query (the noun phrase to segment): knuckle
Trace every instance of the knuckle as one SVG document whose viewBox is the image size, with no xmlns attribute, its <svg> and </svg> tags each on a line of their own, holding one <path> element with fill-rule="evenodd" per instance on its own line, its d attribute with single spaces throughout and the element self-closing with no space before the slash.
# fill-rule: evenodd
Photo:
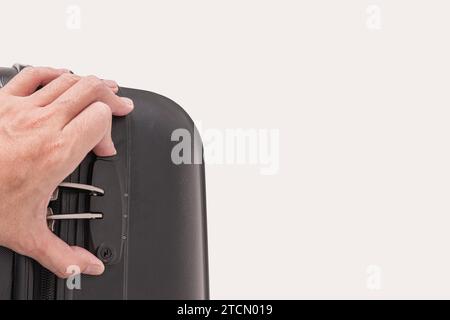
<svg viewBox="0 0 450 320">
<path fill-rule="evenodd" d="M 51 108 L 54 115 L 59 114 L 66 108 L 69 108 L 74 105 L 77 105 L 77 101 L 76 98 L 72 97 L 67 97 L 63 95 L 59 97 L 51 104 L 56 108 Z"/>
<path fill-rule="evenodd" d="M 92 112 L 92 116 L 81 119 L 78 123 L 76 129 L 79 134 L 84 134 L 84 132 L 93 132 L 93 127 L 97 127 L 94 131 L 105 130 L 111 126 L 112 119 L 112 115 L 109 107 L 102 103 L 95 103 L 90 106 Z"/>
<path fill-rule="evenodd" d="M 38 109 L 37 108 L 37 112 L 33 112 L 22 118 L 20 125 L 22 129 L 27 129 L 29 130 L 34 129 L 38 129 L 43 127 L 46 126 L 52 116 L 52 113 L 48 112 L 43 112 L 42 110 Z"/>
<path fill-rule="evenodd" d="M 96 102 L 94 105 L 94 106 L 97 110 L 99 114 L 103 119 L 107 119 L 112 120 L 112 111 L 110 107 L 106 104 L 101 102 Z"/>
<path fill-rule="evenodd" d="M 62 279 L 67 279 L 72 274 L 68 273 L 68 272 L 67 268 L 63 266 L 59 266 L 60 267 L 56 267 L 58 268 L 54 270 L 55 275 L 59 278 Z"/>
<path fill-rule="evenodd" d="M 69 73 L 65 73 L 60 76 L 61 81 L 69 85 L 72 85 L 76 83 L 79 79 L 79 77 L 75 75 Z"/>
<path fill-rule="evenodd" d="M 88 76 L 84 78 L 84 80 L 85 84 L 90 92 L 95 92 L 99 90 L 102 90 L 105 85 L 104 82 L 97 77 L 95 76 Z"/>
<path fill-rule="evenodd" d="M 97 83 L 102 81 L 96 76 L 94 75 L 89 75 L 85 77 L 85 80 L 88 82 L 93 83 Z"/>
<path fill-rule="evenodd" d="M 66 146 L 67 144 L 62 135 L 59 136 L 49 141 L 46 145 L 45 150 L 47 161 L 46 165 L 52 167 L 53 167 L 59 163 L 65 162 L 70 156 L 69 152 L 67 150 Z"/>
<path fill-rule="evenodd" d="M 111 109 L 108 105 L 103 103 L 98 102 L 96 103 L 92 106 L 96 108 L 96 115 L 97 121 L 96 121 L 101 128 L 105 130 L 109 128 L 109 131 L 112 125 L 112 113 Z"/>
<path fill-rule="evenodd" d="M 25 76 L 32 78 L 35 78 L 39 76 L 41 72 L 41 69 L 37 67 L 35 67 L 30 66 L 25 68 L 21 71 Z"/>
<path fill-rule="evenodd" d="M 48 145 L 48 153 L 53 154 L 60 154 L 63 149 L 64 149 L 65 143 L 62 136 L 59 136 L 51 141 Z"/>
</svg>

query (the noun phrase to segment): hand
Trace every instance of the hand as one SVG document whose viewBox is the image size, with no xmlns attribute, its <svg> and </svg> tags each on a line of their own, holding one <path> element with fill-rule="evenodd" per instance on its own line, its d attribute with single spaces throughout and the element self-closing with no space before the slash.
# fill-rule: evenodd
<svg viewBox="0 0 450 320">
<path fill-rule="evenodd" d="M 49 230 L 46 220 L 46 214 L 50 197 L 55 188 L 73 171 L 92 149 L 98 156 L 113 156 L 116 152 L 111 136 L 112 115 L 122 116 L 131 112 L 134 104 L 130 99 L 117 97 L 118 86 L 115 82 L 100 80 L 94 76 L 82 77 L 71 74 L 67 70 L 28 67 L 21 72 L 0 90 L 0 245 L 34 259 L 61 278 L 68 278 L 68 266 L 78 266 L 83 274 L 98 275 L 104 272 L 104 266 L 100 260 L 83 248 L 69 246 Z"/>
</svg>

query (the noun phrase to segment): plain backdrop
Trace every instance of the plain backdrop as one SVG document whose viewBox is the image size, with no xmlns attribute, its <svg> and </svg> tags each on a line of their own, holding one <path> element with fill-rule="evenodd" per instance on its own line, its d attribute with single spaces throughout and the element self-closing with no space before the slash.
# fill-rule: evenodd
<svg viewBox="0 0 450 320">
<path fill-rule="evenodd" d="M 155 91 L 180 103 L 204 129 L 226 130 L 239 128 L 278 129 L 280 133 L 279 173 L 264 177 L 256 165 L 207 165 L 207 183 L 211 289 L 212 298 L 450 298 L 449 218 L 450 210 L 450 72 L 449 21 L 450 5 L 449 0 L 308 0 L 200 0 L 180 1 L 102 0 L 41 1 L 1 0 L 1 6 L 0 64 L 7 67 L 16 62 L 69 68 L 82 75 L 93 74 L 117 80 L 121 85 Z M 70 21 L 73 7 L 80 9 L 80 21 Z"/>
</svg>

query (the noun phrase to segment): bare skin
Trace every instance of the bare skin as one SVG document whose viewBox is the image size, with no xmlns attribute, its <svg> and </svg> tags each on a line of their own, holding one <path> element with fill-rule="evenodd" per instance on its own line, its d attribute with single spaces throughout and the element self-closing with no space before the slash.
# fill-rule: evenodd
<svg viewBox="0 0 450 320">
<path fill-rule="evenodd" d="M 116 96 L 118 85 L 113 81 L 101 80 L 93 76 L 83 77 L 74 75 L 63 69 L 35 68 L 30 67 L 21 72 L 0 90 L 0 245 L 34 259 L 61 278 L 68 278 L 71 266 L 78 266 L 83 274 L 98 275 L 103 274 L 104 266 L 100 260 L 83 248 L 68 245 L 50 231 L 46 221 L 46 212 L 52 192 L 79 164 L 92 149 L 98 156 L 113 156 L 116 152 L 111 136 L 112 115 L 123 116 L 131 112 L 134 106 L 132 100 Z M 45 86 L 37 91 L 40 86 Z"/>
</svg>

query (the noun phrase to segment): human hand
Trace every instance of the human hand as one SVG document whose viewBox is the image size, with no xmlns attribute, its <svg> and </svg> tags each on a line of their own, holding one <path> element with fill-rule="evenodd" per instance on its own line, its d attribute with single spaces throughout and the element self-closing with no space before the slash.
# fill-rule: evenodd
<svg viewBox="0 0 450 320">
<path fill-rule="evenodd" d="M 46 219 L 47 209 L 52 192 L 79 164 L 92 149 L 98 156 L 113 156 L 116 152 L 111 136 L 112 115 L 121 116 L 128 114 L 133 110 L 133 102 L 129 99 L 116 96 L 118 87 L 115 82 L 101 80 L 93 76 L 85 77 L 74 75 L 63 69 L 41 68 L 28 67 L 21 72 L 0 90 L 0 245 L 34 259 L 61 278 L 69 277 L 68 266 L 78 266 L 83 274 L 98 275 L 104 272 L 104 265 L 100 260 L 83 248 L 68 245 L 49 230 Z"/>
</svg>

